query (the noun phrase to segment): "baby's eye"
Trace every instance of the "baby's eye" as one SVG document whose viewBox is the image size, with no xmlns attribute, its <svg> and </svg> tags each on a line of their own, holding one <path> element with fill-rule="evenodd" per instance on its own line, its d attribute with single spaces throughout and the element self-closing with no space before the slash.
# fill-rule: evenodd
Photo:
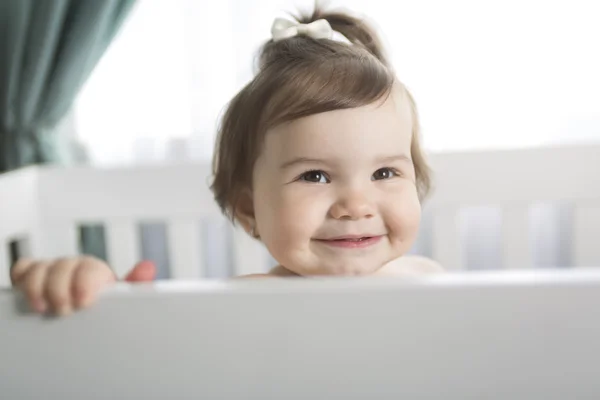
<svg viewBox="0 0 600 400">
<path fill-rule="evenodd" d="M 310 171 L 306 172 L 300 176 L 300 180 L 308 182 L 317 183 L 330 183 L 330 181 L 326 176 L 324 172 L 319 170 L 312 170 L 314 171 Z"/>
<path fill-rule="evenodd" d="M 372 175 L 372 180 L 385 180 L 399 175 L 396 171 L 390 168 L 382 168 L 378 170 Z"/>
</svg>

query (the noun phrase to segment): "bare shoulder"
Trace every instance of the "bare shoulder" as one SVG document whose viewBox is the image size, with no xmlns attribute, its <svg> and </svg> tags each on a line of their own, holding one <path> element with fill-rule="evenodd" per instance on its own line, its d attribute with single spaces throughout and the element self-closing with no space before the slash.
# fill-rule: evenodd
<svg viewBox="0 0 600 400">
<path fill-rule="evenodd" d="M 299 276 L 281 266 L 277 266 L 267 273 L 257 274 L 252 274 L 244 275 L 236 277 L 236 279 L 257 278 L 274 278 L 291 277 L 295 277 Z"/>
<path fill-rule="evenodd" d="M 443 268 L 440 264 L 433 260 L 422 256 L 411 255 L 409 256 L 404 256 L 394 260 L 386 265 L 382 268 L 382 274 L 395 276 L 400 275 L 407 275 L 411 276 L 418 275 L 422 275 L 439 274 L 444 272 Z"/>
<path fill-rule="evenodd" d="M 232 279 L 245 279 L 264 278 L 272 278 L 277 277 L 277 276 L 267 273 L 265 274 L 250 274 L 237 276 Z"/>
</svg>

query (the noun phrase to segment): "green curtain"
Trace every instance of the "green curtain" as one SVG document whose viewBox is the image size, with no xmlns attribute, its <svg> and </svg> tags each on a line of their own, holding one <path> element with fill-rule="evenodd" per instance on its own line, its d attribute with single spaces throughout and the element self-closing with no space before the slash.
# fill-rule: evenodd
<svg viewBox="0 0 600 400">
<path fill-rule="evenodd" d="M 0 173 L 31 164 L 48 163 L 60 163 L 68 158 L 70 145 L 52 131 L 70 109 L 78 92 L 100 59 L 136 0 L 0 0 Z"/>
</svg>

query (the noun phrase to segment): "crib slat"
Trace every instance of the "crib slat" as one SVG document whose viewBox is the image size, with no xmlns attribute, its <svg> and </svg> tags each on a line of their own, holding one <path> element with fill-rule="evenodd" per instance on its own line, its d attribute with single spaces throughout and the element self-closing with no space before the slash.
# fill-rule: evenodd
<svg viewBox="0 0 600 400">
<path fill-rule="evenodd" d="M 523 269 L 530 268 L 533 264 L 531 241 L 529 227 L 529 211 L 528 207 L 511 206 L 503 209 L 502 214 L 503 244 L 503 253 L 504 257 L 503 264 L 503 269 Z"/>
<path fill-rule="evenodd" d="M 170 221 L 168 227 L 168 246 L 171 263 L 170 267 L 172 279 L 198 279 L 204 276 L 202 262 L 202 249 L 200 235 L 200 224 L 193 219 L 178 219 Z"/>
<path fill-rule="evenodd" d="M 74 221 L 67 221 L 65 222 L 53 222 L 44 226 L 43 231 L 44 243 L 41 256 L 43 258 L 50 258 L 73 257 L 79 255 L 78 238 L 78 232 Z"/>
<path fill-rule="evenodd" d="M 256 273 L 263 273 L 267 271 L 268 259 L 268 252 L 260 242 L 252 238 L 240 227 L 235 227 L 233 235 L 234 265 L 234 273 L 236 276 Z"/>
<path fill-rule="evenodd" d="M 600 207 L 589 205 L 579 205 L 575 207 L 574 218 L 573 242 L 574 244 L 574 266 L 583 267 L 600 267 L 600 245 L 598 245 L 598 238 L 600 238 Z"/>
<path fill-rule="evenodd" d="M 106 232 L 106 240 L 108 261 L 118 278 L 123 278 L 139 260 L 139 240 L 137 228 L 134 220 L 125 218 L 121 219 L 108 220 L 105 226 Z"/>
<path fill-rule="evenodd" d="M 0 288 L 10 286 L 10 262 L 8 248 L 8 244 L 0 235 Z"/>
<path fill-rule="evenodd" d="M 458 229 L 458 209 L 453 207 L 440 208 L 433 211 L 433 258 L 443 266 L 446 270 L 455 270 L 464 269 L 464 262 L 463 249 Z"/>
</svg>

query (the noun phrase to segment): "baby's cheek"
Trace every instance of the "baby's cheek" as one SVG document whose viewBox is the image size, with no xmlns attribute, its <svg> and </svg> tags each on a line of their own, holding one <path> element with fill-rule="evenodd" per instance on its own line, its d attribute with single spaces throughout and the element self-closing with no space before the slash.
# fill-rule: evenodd
<svg viewBox="0 0 600 400">
<path fill-rule="evenodd" d="M 270 252 L 277 258 L 282 257 L 288 257 L 307 246 L 313 234 L 319 225 L 314 212 L 314 204 L 310 205 L 310 199 L 299 196 L 279 196 L 276 201 L 270 202 L 269 206 L 262 210 L 264 218 L 263 221 L 269 225 L 265 227 L 269 234 L 263 238 Z"/>
<path fill-rule="evenodd" d="M 384 218 L 392 240 L 405 251 L 411 246 L 416 238 L 419 228 L 421 217 L 421 206 L 416 193 L 409 192 L 405 192 L 400 196 L 396 197 L 386 205 L 384 212 Z"/>
</svg>

